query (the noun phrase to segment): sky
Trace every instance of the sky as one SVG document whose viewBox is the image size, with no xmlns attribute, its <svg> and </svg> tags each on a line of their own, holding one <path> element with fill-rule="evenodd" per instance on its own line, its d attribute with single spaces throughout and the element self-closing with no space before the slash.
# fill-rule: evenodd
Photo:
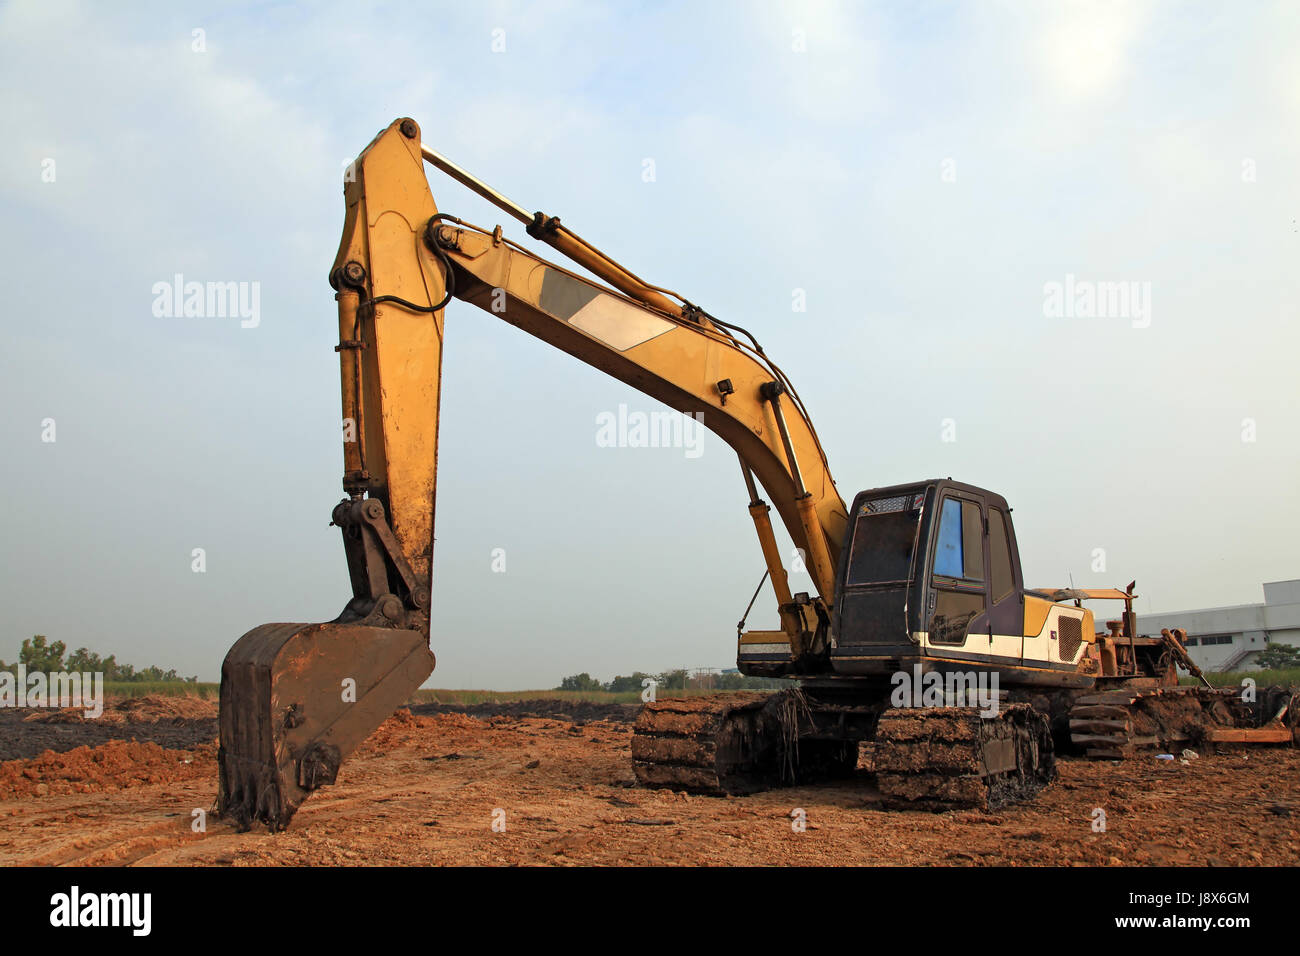
<svg viewBox="0 0 1300 956">
<path fill-rule="evenodd" d="M 11 504 L 0 539 L 0 657 L 11 661 L 31 634 L 214 681 L 229 645 L 261 622 L 331 620 L 350 597 L 343 550 L 328 513 L 342 494 L 336 310 L 327 279 L 343 224 L 343 167 L 397 116 L 417 119 L 425 142 L 529 209 L 543 209 L 632 269 L 754 333 L 801 392 L 845 500 L 861 489 L 944 475 L 993 489 L 1010 501 L 1028 585 L 1139 586 L 1138 613 L 1259 602 L 1262 582 L 1300 577 L 1300 394 L 1295 373 L 1300 347 L 1300 7 L 1289 3 L 736 3 L 84 4 L 40 0 L 0 4 L 0 248 L 8 265 L 0 424 Z M 439 662 L 429 687 L 552 688 L 563 676 L 735 665 L 735 626 L 764 569 L 733 452 L 710 434 L 698 449 L 601 447 L 601 414 L 659 410 L 656 402 L 463 303 L 447 308 L 431 644 Z M 258 321 L 165 314 L 154 290 L 175 277 L 258 288 Z M 431 169 L 438 208 L 530 243 L 518 224 Z M 750 616 L 750 626 L 776 625 L 770 588 Z M 1122 287 L 1128 298 L 1102 316 L 1087 300 Z"/>
</svg>

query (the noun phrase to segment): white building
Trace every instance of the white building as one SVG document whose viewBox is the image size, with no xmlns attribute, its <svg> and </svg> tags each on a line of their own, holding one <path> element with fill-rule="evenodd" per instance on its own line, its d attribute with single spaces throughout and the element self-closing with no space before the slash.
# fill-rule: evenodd
<svg viewBox="0 0 1300 956">
<path fill-rule="evenodd" d="M 1254 656 L 1272 642 L 1300 647 L 1300 579 L 1263 583 L 1264 603 L 1139 615 L 1138 633 L 1158 636 L 1162 628 L 1183 627 L 1188 633 L 1188 652 L 1198 666 L 1207 671 L 1230 671 L 1255 668 Z"/>
</svg>

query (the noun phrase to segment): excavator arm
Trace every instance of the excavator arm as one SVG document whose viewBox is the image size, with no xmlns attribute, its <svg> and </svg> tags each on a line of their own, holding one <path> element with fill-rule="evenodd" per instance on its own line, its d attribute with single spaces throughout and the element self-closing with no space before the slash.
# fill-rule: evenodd
<svg viewBox="0 0 1300 956">
<path fill-rule="evenodd" d="M 720 321 L 665 289 L 648 284 L 564 227 L 557 218 L 528 213 L 421 143 L 417 124 L 402 118 L 379 135 L 351 167 L 344 187 L 347 209 L 343 238 L 329 279 L 337 292 L 346 497 L 332 512 L 343 538 L 354 595 L 338 619 L 323 625 L 273 624 L 254 629 L 233 646 L 222 668 L 220 810 L 246 826 L 256 819 L 281 828 L 315 787 L 334 781 L 341 760 L 424 681 L 435 665 L 428 641 L 444 308 L 452 298 L 470 303 L 701 422 L 737 451 L 755 525 L 796 671 L 811 668 L 826 652 L 836 568 L 848 518 L 815 432 L 790 382 L 746 332 Z M 529 235 L 547 243 L 608 286 L 538 257 L 502 236 L 438 212 L 423 169 L 426 160 L 526 224 Z M 818 593 L 792 596 L 760 484 L 805 562 Z"/>
</svg>

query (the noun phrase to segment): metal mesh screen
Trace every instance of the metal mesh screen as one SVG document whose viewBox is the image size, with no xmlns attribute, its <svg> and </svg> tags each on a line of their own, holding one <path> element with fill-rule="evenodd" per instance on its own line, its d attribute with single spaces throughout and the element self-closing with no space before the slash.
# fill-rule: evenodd
<svg viewBox="0 0 1300 956">
<path fill-rule="evenodd" d="M 868 501 L 862 506 L 861 514 L 882 514 L 903 511 L 907 509 L 912 496 L 910 494 L 881 498 Z"/>
<path fill-rule="evenodd" d="M 1059 634 L 1058 653 L 1063 661 L 1072 661 L 1077 653 L 1082 642 L 1082 625 L 1080 619 L 1062 616 L 1058 621 L 1058 630 Z"/>
</svg>

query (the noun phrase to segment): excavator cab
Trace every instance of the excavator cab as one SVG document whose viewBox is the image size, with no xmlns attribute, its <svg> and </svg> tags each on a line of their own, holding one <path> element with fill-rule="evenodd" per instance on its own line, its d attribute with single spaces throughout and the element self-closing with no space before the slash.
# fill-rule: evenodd
<svg viewBox="0 0 1300 956">
<path fill-rule="evenodd" d="M 856 497 L 851 508 L 851 532 L 846 536 L 839 564 L 833 617 L 831 661 L 836 672 L 845 674 L 886 674 L 928 658 L 985 666 L 1022 664 L 1024 633 L 1023 579 L 1009 509 L 1002 495 L 946 478 L 923 482 L 864 491 Z"/>
</svg>

